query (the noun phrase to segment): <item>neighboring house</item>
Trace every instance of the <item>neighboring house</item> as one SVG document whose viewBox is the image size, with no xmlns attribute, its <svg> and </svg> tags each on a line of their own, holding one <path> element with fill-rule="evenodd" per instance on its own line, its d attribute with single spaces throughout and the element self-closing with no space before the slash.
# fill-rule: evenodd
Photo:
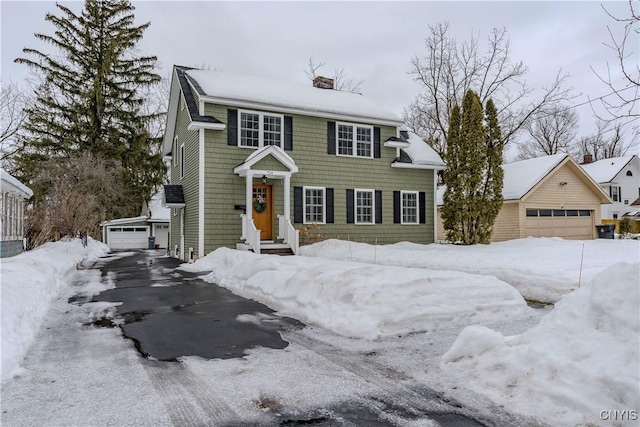
<svg viewBox="0 0 640 427">
<path fill-rule="evenodd" d="M 175 66 L 173 72 L 163 154 L 171 158 L 170 185 L 166 187 L 165 206 L 171 208 L 171 250 L 180 259 L 198 259 L 220 246 L 258 251 L 283 245 L 296 252 L 299 244 L 298 233 L 303 227 L 318 224 L 316 231 L 326 238 L 335 237 L 357 241 L 387 243 L 405 240 L 424 243 L 434 242 L 435 233 L 435 197 L 436 171 L 445 166 L 424 142 L 410 142 L 400 129 L 403 123 L 398 116 L 378 106 L 361 95 L 333 90 L 331 79 L 319 78 L 307 86 L 219 72 L 198 70 Z"/>
<path fill-rule="evenodd" d="M 594 162 L 588 162 L 590 156 L 585 156 L 586 162 L 582 164 L 583 169 L 597 182 L 610 197 L 614 203 L 608 204 L 601 205 L 601 215 L 603 219 L 611 220 L 614 219 L 622 219 L 624 216 L 633 217 L 640 212 L 640 208 L 637 204 L 640 196 L 640 160 L 637 154 L 628 156 L 605 159 Z"/>
<path fill-rule="evenodd" d="M 104 222 L 101 224 L 102 228 L 103 242 L 109 246 L 112 250 L 126 250 L 145 249 L 149 248 L 149 237 L 154 237 L 154 248 L 168 248 L 169 239 L 170 211 L 168 208 L 162 206 L 163 200 L 163 192 L 161 191 L 152 197 L 149 203 L 142 208 L 140 216 L 131 218 L 122 218 Z"/>
<path fill-rule="evenodd" d="M 550 156 L 535 158 L 503 165 L 504 175 L 503 197 L 504 204 L 495 222 L 491 241 L 495 242 L 528 237 L 560 237 L 566 239 L 592 239 L 598 236 L 595 225 L 600 224 L 600 204 L 612 203 L 607 195 L 569 155 L 557 154 Z M 438 228 L 438 240 L 446 240 L 446 234 L 441 224 Z M 445 187 L 439 187 L 438 192 L 438 205 L 441 206 Z"/>
<path fill-rule="evenodd" d="M 0 169 L 0 188 L 1 192 L 0 199 L 1 206 L 0 233 L 0 258 L 8 257 L 16 255 L 24 251 L 24 235 L 25 201 L 32 197 L 33 193 L 31 189 L 2 169 Z"/>
</svg>

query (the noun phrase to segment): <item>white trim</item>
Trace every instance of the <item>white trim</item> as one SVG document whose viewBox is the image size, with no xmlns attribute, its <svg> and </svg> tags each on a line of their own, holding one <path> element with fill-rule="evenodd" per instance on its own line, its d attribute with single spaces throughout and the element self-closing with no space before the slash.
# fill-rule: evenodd
<svg viewBox="0 0 640 427">
<path fill-rule="evenodd" d="M 167 118 L 162 150 L 163 154 L 168 154 L 172 145 L 172 137 L 175 133 L 177 117 L 179 106 L 179 96 L 181 95 L 182 91 L 179 84 L 176 67 L 174 65 L 172 72 L 170 92 L 169 105 L 167 112 Z"/>
<path fill-rule="evenodd" d="M 311 109 L 305 109 L 286 107 L 268 103 L 260 102 L 254 102 L 242 101 L 221 97 L 214 97 L 203 95 L 199 97 L 206 102 L 238 107 L 239 108 L 264 110 L 265 109 L 284 114 L 294 114 L 318 117 L 334 120 L 346 120 L 361 121 L 377 125 L 398 127 L 403 125 L 403 122 L 372 117 L 324 112 Z"/>
<path fill-rule="evenodd" d="M 173 150 L 175 151 L 173 154 L 173 158 L 174 160 L 173 165 L 176 166 L 178 165 L 178 157 L 179 159 L 178 149 L 179 145 L 178 144 L 179 139 L 178 135 L 176 135 L 174 136 L 173 145 Z"/>
<path fill-rule="evenodd" d="M 375 225 L 376 223 L 375 212 L 376 208 L 375 191 L 374 189 L 354 189 L 354 225 Z M 371 222 L 358 222 L 358 215 L 357 211 L 358 207 L 357 199 L 358 201 L 357 194 L 359 192 L 370 192 L 372 196 L 371 201 L 372 199 L 372 203 L 371 210 L 372 208 Z"/>
<path fill-rule="evenodd" d="M 335 150 L 336 156 L 343 157 L 351 157 L 367 159 L 374 159 L 374 138 L 375 140 L 374 131 L 374 127 L 371 125 L 355 123 L 345 122 L 336 122 L 335 137 Z M 350 126 L 352 129 L 352 154 L 339 154 L 339 127 L 342 126 Z M 363 156 L 357 155 L 357 128 L 369 129 L 371 137 L 370 144 L 370 156 Z"/>
<path fill-rule="evenodd" d="M 265 117 L 275 117 L 280 119 L 280 124 L 281 128 L 280 135 L 280 143 L 277 147 L 284 148 L 284 114 L 266 112 L 238 109 L 237 112 L 237 139 L 237 147 L 242 148 L 254 149 L 255 150 L 269 145 L 264 145 L 264 121 Z M 242 135 L 242 122 L 241 117 L 243 113 L 245 114 L 258 115 L 259 119 L 258 138 L 258 147 L 241 145 Z"/>
<path fill-rule="evenodd" d="M 437 170 L 442 170 L 446 169 L 446 166 L 440 165 L 432 165 L 420 164 L 408 163 L 398 162 L 394 162 L 390 164 L 392 168 L 401 168 L 414 169 Z"/>
<path fill-rule="evenodd" d="M 396 141 L 385 141 L 382 146 L 388 147 L 401 149 L 399 148 L 408 148 L 412 145 L 408 142 Z"/>
<path fill-rule="evenodd" d="M 184 177 L 185 161 L 184 156 L 185 158 L 185 145 L 183 142 L 180 146 L 179 160 L 179 165 L 180 179 L 182 180 Z"/>
<path fill-rule="evenodd" d="M 196 131 L 201 129 L 218 130 L 226 130 L 226 124 L 222 123 L 198 122 L 200 121 L 191 121 L 186 128 L 190 131 Z"/>
<path fill-rule="evenodd" d="M 298 172 L 298 168 L 293 159 L 281 148 L 277 146 L 265 146 L 255 151 L 248 156 L 243 163 L 234 168 L 234 173 L 243 176 L 250 170 L 252 166 L 269 155 L 273 156 L 277 160 L 282 164 L 289 169 L 289 174 Z M 282 176 L 286 172 L 278 171 L 266 171 L 265 175 Z"/>
<path fill-rule="evenodd" d="M 303 195 L 302 193 L 303 211 L 303 224 L 314 224 L 312 223 L 321 224 L 326 224 L 326 187 L 312 186 L 303 186 L 302 188 Z M 308 221 L 306 215 L 306 209 L 307 205 L 306 200 L 306 190 L 322 190 L 322 221 Z"/>
<path fill-rule="evenodd" d="M 199 133 L 199 185 L 198 224 L 198 256 L 201 258 L 205 256 L 204 251 L 204 240 L 205 232 L 204 234 L 205 222 L 205 130 L 200 128 Z"/>
<path fill-rule="evenodd" d="M 408 191 L 400 190 L 400 223 L 403 225 L 420 225 L 420 202 L 419 191 Z M 416 222 L 405 222 L 404 219 L 404 207 L 405 209 L 403 197 L 406 194 L 412 194 L 416 196 Z"/>
</svg>

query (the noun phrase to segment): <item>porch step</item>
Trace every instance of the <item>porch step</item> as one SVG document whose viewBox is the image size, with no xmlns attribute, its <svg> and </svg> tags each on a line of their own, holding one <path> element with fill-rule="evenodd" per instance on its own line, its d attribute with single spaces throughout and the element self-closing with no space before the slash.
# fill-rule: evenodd
<svg viewBox="0 0 640 427">
<path fill-rule="evenodd" d="M 260 250 L 261 254 L 277 255 L 282 256 L 289 256 L 294 255 L 294 254 L 290 247 L 265 247 L 261 246 Z"/>
</svg>

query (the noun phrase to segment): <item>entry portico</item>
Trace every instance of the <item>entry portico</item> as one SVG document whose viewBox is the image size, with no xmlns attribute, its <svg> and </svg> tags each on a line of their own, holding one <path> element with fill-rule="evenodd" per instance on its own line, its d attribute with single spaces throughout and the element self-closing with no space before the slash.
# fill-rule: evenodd
<svg viewBox="0 0 640 427">
<path fill-rule="evenodd" d="M 242 216 L 242 234 L 241 239 L 256 253 L 260 253 L 261 240 L 271 239 L 272 233 L 265 234 L 262 228 L 271 227 L 273 211 L 271 198 L 272 194 L 269 180 L 283 180 L 283 214 L 277 214 L 278 220 L 278 239 L 282 239 L 284 243 L 290 247 L 295 254 L 298 250 L 298 231 L 293 226 L 290 219 L 291 195 L 291 175 L 298 172 L 298 168 L 293 159 L 281 148 L 275 145 L 267 145 L 253 152 L 246 159 L 243 163 L 234 168 L 234 173 L 245 178 L 245 212 Z M 275 170 L 263 168 L 262 161 L 270 157 L 282 165 L 284 170 Z M 265 209 L 254 214 L 254 206 L 259 198 Z M 256 219 L 261 216 L 265 218 L 259 222 L 261 229 L 256 226 Z M 262 186 L 256 186 L 256 178 Z"/>
</svg>

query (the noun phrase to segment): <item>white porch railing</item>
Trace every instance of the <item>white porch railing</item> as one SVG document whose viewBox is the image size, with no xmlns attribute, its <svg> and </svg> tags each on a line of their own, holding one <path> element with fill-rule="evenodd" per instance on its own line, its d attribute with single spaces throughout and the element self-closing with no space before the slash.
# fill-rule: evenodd
<svg viewBox="0 0 640 427">
<path fill-rule="evenodd" d="M 293 253 L 297 255 L 299 248 L 299 231 L 294 228 L 290 220 L 287 220 L 284 215 L 278 215 L 279 225 L 278 234 L 279 232 L 278 238 L 281 238 L 291 249 Z"/>
<path fill-rule="evenodd" d="M 246 244 L 248 244 L 255 254 L 260 254 L 260 231 L 255 226 L 253 219 L 249 221 L 245 213 L 241 215 L 242 221 L 242 234 L 241 238 L 245 240 Z"/>
</svg>

